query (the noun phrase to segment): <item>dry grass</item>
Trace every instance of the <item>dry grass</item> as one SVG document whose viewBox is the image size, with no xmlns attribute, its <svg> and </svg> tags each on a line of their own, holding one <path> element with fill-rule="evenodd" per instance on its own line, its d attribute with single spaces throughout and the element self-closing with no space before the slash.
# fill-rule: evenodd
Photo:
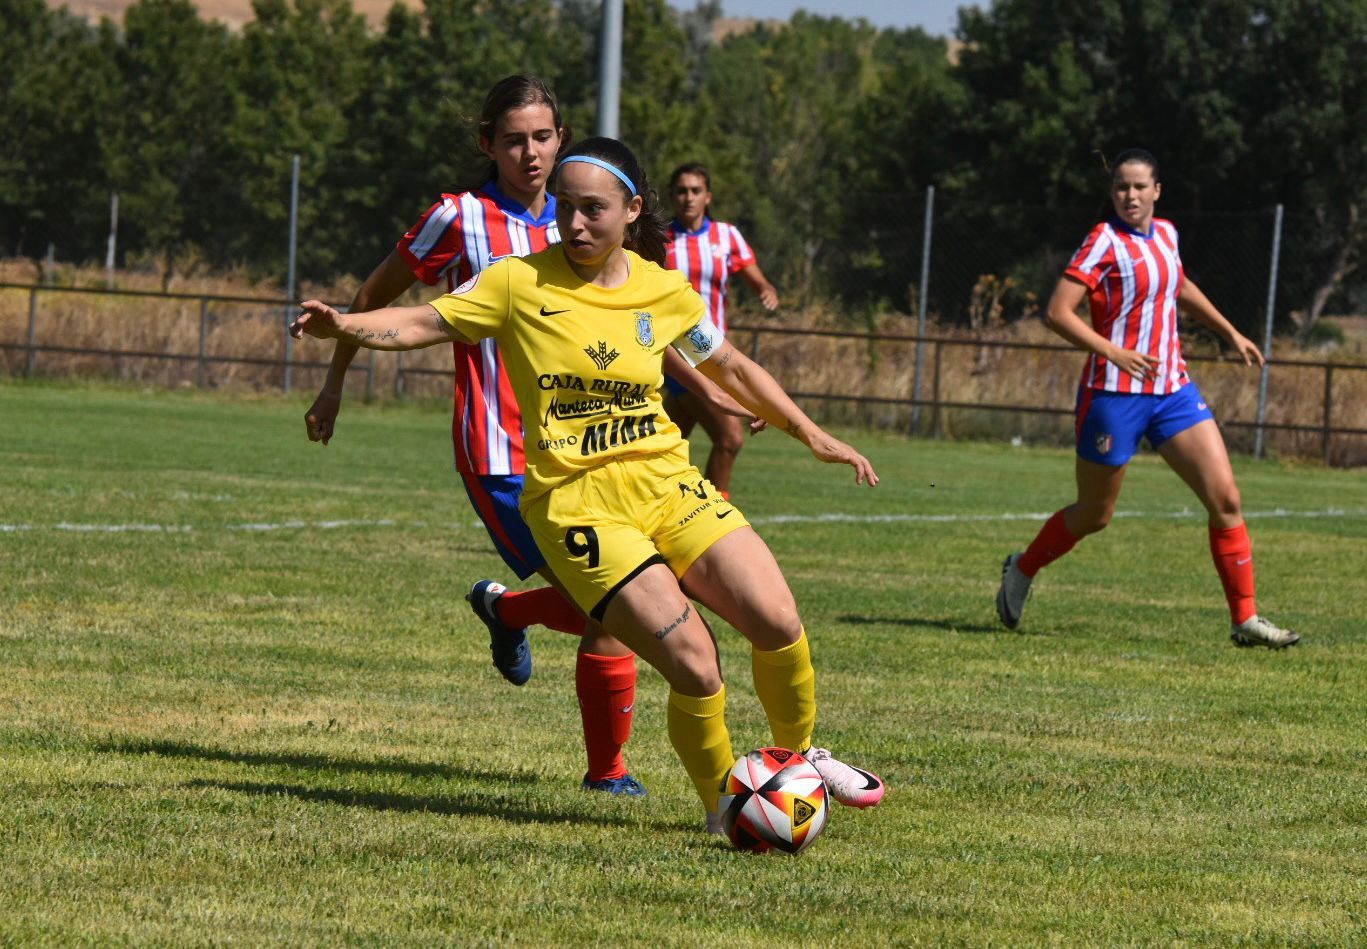
<svg viewBox="0 0 1367 949">
<path fill-rule="evenodd" d="M 745 309 L 733 314 L 733 325 L 761 328 L 761 332 L 735 331 L 733 341 L 758 359 L 824 420 L 903 430 L 911 428 L 911 410 L 905 405 L 859 403 L 853 397 L 904 400 L 912 395 L 916 348 L 913 342 L 776 335 L 763 328 L 850 329 L 842 314 L 827 307 L 810 307 L 773 318 Z M 279 389 L 283 375 L 285 309 L 275 304 L 210 302 L 203 334 L 206 357 L 266 359 L 267 365 L 242 364 L 89 354 L 39 353 L 35 366 L 38 375 L 111 377 L 157 385 L 262 390 Z M 1058 339 L 1036 320 L 973 331 L 933 326 L 930 334 L 965 343 L 940 347 L 939 397 L 946 402 L 1070 409 L 1081 361 L 1076 353 L 1009 348 L 1004 343 L 1057 344 Z M 42 292 L 35 337 L 38 345 L 196 356 L 200 350 L 200 300 Z M 1287 360 L 1316 360 L 1367 365 L 1362 336 L 1350 336 L 1347 344 L 1309 354 L 1286 342 L 1275 350 L 1281 364 L 1270 376 L 1269 421 L 1320 425 L 1324 416 L 1324 369 L 1287 364 Z M 955 438 L 1009 439 L 1064 444 L 1071 438 L 1071 416 L 978 409 L 945 409 L 937 419 L 942 433 Z M 1204 394 L 1225 420 L 1251 420 L 1256 413 L 1258 373 L 1230 362 L 1193 362 L 1192 370 Z M 29 294 L 21 290 L 0 290 L 0 344 L 0 373 L 24 373 Z M 445 346 L 403 356 L 405 396 L 438 400 L 448 399 L 451 358 Z M 178 293 L 282 298 L 282 287 L 236 275 L 191 274 L 178 279 L 172 290 Z M 1334 372 L 1333 424 L 1367 429 L 1367 369 Z M 294 387 L 307 392 L 320 386 L 329 349 L 307 342 L 295 349 Z M 1325 446 L 1319 433 L 1272 433 L 1268 445 L 1279 454 L 1323 458 Z M 1367 437 L 1339 436 L 1331 441 L 1329 459 L 1335 465 L 1367 465 Z M 103 270 L 60 265 L 46 276 L 55 286 L 104 287 Z M 382 353 L 372 360 L 362 356 L 357 368 L 374 365 L 373 393 L 385 398 L 393 394 L 396 357 Z M 155 272 L 121 271 L 115 280 L 120 289 L 159 292 L 161 279 Z M 913 335 L 916 323 L 904 314 L 884 314 L 867 328 L 883 334 Z M 0 261 L 0 282 L 31 283 L 38 275 L 30 261 Z M 300 295 L 348 302 L 357 288 L 353 281 L 331 286 L 305 286 Z M 925 352 L 921 396 L 929 400 L 935 392 L 935 346 Z M 1194 335 L 1186 346 L 1188 356 L 1216 355 L 1212 344 Z M 1252 448 L 1252 432 L 1231 428 L 1227 436 L 1238 451 Z M 407 303 L 427 299 L 433 292 L 420 286 L 404 298 Z M 921 430 L 929 433 L 936 420 L 932 411 L 922 412 Z M 354 393 L 366 384 L 363 372 L 353 372 Z"/>
</svg>

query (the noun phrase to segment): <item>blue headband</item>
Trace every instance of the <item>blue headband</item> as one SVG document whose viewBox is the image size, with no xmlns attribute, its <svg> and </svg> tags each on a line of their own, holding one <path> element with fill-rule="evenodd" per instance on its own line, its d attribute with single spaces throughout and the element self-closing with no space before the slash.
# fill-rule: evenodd
<svg viewBox="0 0 1367 949">
<path fill-rule="evenodd" d="M 572 155 L 559 160 L 561 165 L 574 162 L 587 163 L 601 168 L 609 172 L 619 179 L 627 188 L 632 197 L 638 196 L 638 190 L 626 174 L 611 164 L 598 158 L 585 155 Z"/>
</svg>

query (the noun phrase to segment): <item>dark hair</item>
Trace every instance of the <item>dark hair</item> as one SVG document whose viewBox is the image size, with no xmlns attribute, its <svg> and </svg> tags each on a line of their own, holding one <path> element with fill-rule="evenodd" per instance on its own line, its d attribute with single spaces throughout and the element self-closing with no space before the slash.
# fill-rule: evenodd
<svg viewBox="0 0 1367 949">
<path fill-rule="evenodd" d="M 492 143 L 498 120 L 510 111 L 535 105 L 544 105 L 550 108 L 555 128 L 564 130 L 557 157 L 564 153 L 571 143 L 572 135 L 571 129 L 563 122 L 557 99 L 547 85 L 537 77 L 519 74 L 505 77 L 491 88 L 484 101 L 476 127 L 476 140 L 481 143 Z M 475 187 L 498 177 L 497 162 L 490 161 L 486 167 L 484 178 Z"/>
<path fill-rule="evenodd" d="M 561 160 L 577 155 L 599 159 L 613 166 L 627 177 L 643 200 L 642 212 L 627 228 L 623 245 L 643 258 L 664 266 L 666 257 L 665 243 L 668 232 L 667 218 L 661 208 L 658 196 L 651 187 L 634 153 L 623 143 L 615 139 L 604 137 L 593 137 L 585 140 L 564 153 Z M 628 201 L 632 196 L 626 185 L 614 179 Z M 552 177 L 554 182 L 564 164 L 558 164 Z"/>
<path fill-rule="evenodd" d="M 1146 149 L 1135 147 L 1121 150 L 1115 157 L 1108 171 L 1112 177 L 1121 166 L 1127 163 L 1135 162 L 1147 165 L 1151 170 L 1155 182 L 1159 181 L 1159 167 L 1156 158 Z"/>
<path fill-rule="evenodd" d="M 679 166 L 670 174 L 669 187 L 672 192 L 681 176 L 687 174 L 699 175 L 704 181 L 707 190 L 711 191 L 710 173 L 703 164 L 696 162 L 689 162 Z"/>
</svg>

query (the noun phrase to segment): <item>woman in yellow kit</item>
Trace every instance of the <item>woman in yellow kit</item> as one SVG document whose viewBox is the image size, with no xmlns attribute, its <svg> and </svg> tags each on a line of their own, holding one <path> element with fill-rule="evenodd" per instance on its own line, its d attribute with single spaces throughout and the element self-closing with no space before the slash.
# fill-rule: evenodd
<svg viewBox="0 0 1367 949">
<path fill-rule="evenodd" d="M 706 807 L 709 832 L 721 832 L 716 816 L 720 784 L 734 760 L 724 716 L 725 692 L 716 646 L 689 597 L 714 611 L 751 640 L 753 682 L 778 745 L 799 751 L 812 761 L 836 799 L 850 806 L 871 807 L 882 799 L 886 785 L 874 774 L 839 761 L 811 743 L 815 722 L 815 679 L 806 636 L 792 595 L 771 552 L 741 514 L 689 463 L 687 444 L 661 407 L 662 357 L 669 345 L 758 416 L 801 440 L 820 461 L 852 465 L 857 483 L 878 483 L 869 460 L 819 428 L 794 404 L 770 375 L 725 341 L 705 313 L 703 302 L 680 273 L 663 269 L 665 219 L 632 152 L 617 140 L 593 137 L 562 156 L 553 181 L 561 243 L 529 257 L 500 260 L 454 291 L 426 305 L 345 315 L 317 301 L 306 301 L 291 333 L 345 338 L 372 349 L 401 350 L 494 337 L 523 412 L 527 466 L 521 510 L 544 556 L 577 605 L 654 666 L 669 683 L 668 735 Z"/>
</svg>

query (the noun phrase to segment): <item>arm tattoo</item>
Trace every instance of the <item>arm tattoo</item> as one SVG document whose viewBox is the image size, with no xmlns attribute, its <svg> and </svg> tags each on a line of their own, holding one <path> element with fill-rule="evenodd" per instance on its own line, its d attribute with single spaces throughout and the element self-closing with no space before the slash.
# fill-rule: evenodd
<svg viewBox="0 0 1367 949">
<path fill-rule="evenodd" d="M 719 368 L 725 367 L 731 359 L 734 352 L 734 348 L 717 357 L 716 366 Z"/>
<path fill-rule="evenodd" d="M 442 315 L 434 310 L 434 319 L 436 327 L 445 335 L 451 336 L 451 326 Z"/>
<path fill-rule="evenodd" d="M 786 433 L 795 438 L 797 438 L 801 427 L 799 423 L 794 421 L 789 423 L 784 429 Z"/>
<path fill-rule="evenodd" d="M 350 335 L 358 342 L 362 342 L 368 340 L 377 338 L 381 340 L 393 339 L 399 337 L 399 330 L 392 328 L 381 333 L 369 330 L 356 330 Z"/>
<path fill-rule="evenodd" d="M 691 604 L 686 603 L 685 608 L 681 615 L 671 623 L 659 630 L 655 631 L 654 635 L 657 640 L 663 640 L 670 633 L 688 620 L 691 614 Z"/>
</svg>

